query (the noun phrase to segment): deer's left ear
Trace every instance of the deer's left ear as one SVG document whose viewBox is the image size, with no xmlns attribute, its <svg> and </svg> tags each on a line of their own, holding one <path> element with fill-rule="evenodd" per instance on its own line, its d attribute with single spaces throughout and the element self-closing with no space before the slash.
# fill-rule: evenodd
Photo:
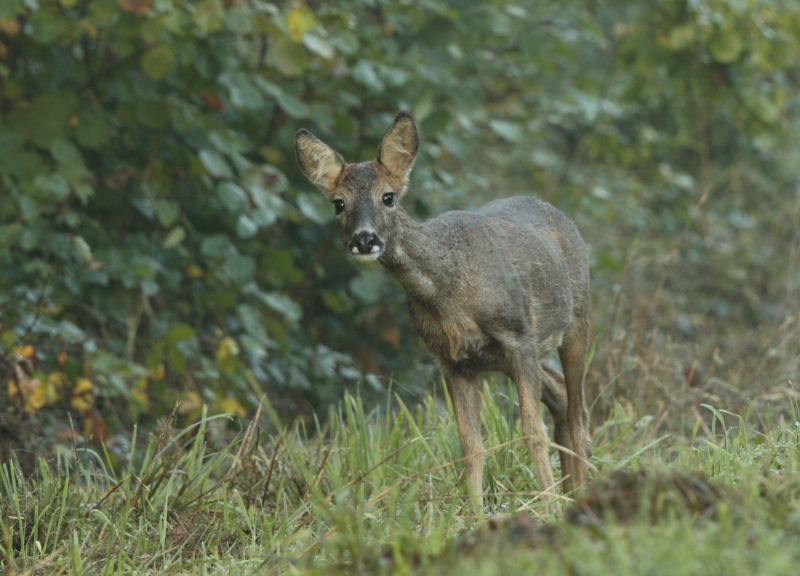
<svg viewBox="0 0 800 576">
<path fill-rule="evenodd" d="M 377 161 L 382 165 L 394 176 L 401 179 L 404 184 L 404 192 L 412 168 L 417 157 L 419 146 L 419 138 L 416 126 L 412 117 L 406 112 L 400 112 L 384 136 L 379 148 Z"/>
<path fill-rule="evenodd" d="M 327 195 L 331 194 L 337 181 L 345 166 L 345 162 L 341 155 L 311 134 L 308 130 L 300 129 L 296 135 L 296 154 L 299 166 L 306 176 L 322 191 Z"/>
</svg>

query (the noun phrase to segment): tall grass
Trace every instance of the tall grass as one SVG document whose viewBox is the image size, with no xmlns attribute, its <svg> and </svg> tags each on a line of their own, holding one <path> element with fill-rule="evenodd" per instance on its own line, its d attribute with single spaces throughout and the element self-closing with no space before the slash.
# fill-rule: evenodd
<svg viewBox="0 0 800 576">
<path fill-rule="evenodd" d="M 209 428 L 224 423 L 223 417 L 205 417 L 185 430 L 174 430 L 168 420 L 141 454 L 132 453 L 125 467 L 115 471 L 107 454 L 76 448 L 50 462 L 41 462 L 36 480 L 26 480 L 14 465 L 4 466 L 0 475 L 0 565 L 7 573 L 112 574 L 175 572 L 190 573 L 439 573 L 456 569 L 466 574 L 491 574 L 537 568 L 537 573 L 633 574 L 648 573 L 743 573 L 783 574 L 800 559 L 797 537 L 800 532 L 800 436 L 796 406 L 783 407 L 793 417 L 761 427 L 760 419 L 701 405 L 704 416 L 687 434 L 663 433 L 663 426 L 621 404 L 614 405 L 594 431 L 596 476 L 625 468 L 700 472 L 737 494 L 729 511 L 709 520 L 678 513 L 653 524 L 645 520 L 583 529 L 547 516 L 514 415 L 514 397 L 486 388 L 482 410 L 487 464 L 487 513 L 526 513 L 556 525 L 560 534 L 554 545 L 534 549 L 518 545 L 513 534 L 499 530 L 484 532 L 486 519 L 474 516 L 462 492 L 460 453 L 456 428 L 445 399 L 432 396 L 413 408 L 392 397 L 381 410 L 367 411 L 359 397 L 347 396 L 323 425 L 283 427 L 268 407 L 228 445 L 213 451 L 207 441 Z M 457 535 L 474 529 L 483 548 L 464 546 Z"/>
</svg>

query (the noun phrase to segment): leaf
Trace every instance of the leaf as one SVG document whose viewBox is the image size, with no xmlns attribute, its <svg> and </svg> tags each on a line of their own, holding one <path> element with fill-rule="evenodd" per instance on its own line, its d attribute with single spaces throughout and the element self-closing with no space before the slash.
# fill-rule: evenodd
<svg viewBox="0 0 800 576">
<path fill-rule="evenodd" d="M 0 20 L 12 20 L 22 13 L 24 9 L 23 0 L 5 0 L 0 3 Z"/>
<path fill-rule="evenodd" d="M 223 337 L 216 352 L 216 363 L 221 373 L 230 375 L 238 371 L 239 366 L 238 359 L 240 352 L 239 344 L 231 337 Z"/>
<path fill-rule="evenodd" d="M 330 221 L 334 218 L 334 212 L 329 201 L 318 194 L 303 193 L 298 196 L 297 201 L 300 212 L 308 219 L 317 224 L 324 224 Z"/>
<path fill-rule="evenodd" d="M 267 293 L 259 292 L 258 296 L 262 302 L 274 310 L 284 315 L 289 322 L 296 323 L 302 316 L 302 307 L 288 296 L 280 292 L 274 291 Z"/>
<path fill-rule="evenodd" d="M 73 185 L 73 190 L 75 194 L 80 200 L 82 205 L 86 205 L 89 198 L 95 194 L 94 188 L 86 182 L 81 182 Z"/>
<path fill-rule="evenodd" d="M 236 107 L 248 110 L 254 110 L 262 108 L 264 105 L 263 97 L 250 77 L 242 72 L 238 71 L 227 71 L 220 75 L 219 82 L 229 89 L 230 103 Z"/>
<path fill-rule="evenodd" d="M 304 103 L 293 96 L 286 93 L 275 84 L 260 78 L 255 79 L 262 89 L 276 100 L 281 109 L 285 111 L 290 117 L 299 119 L 308 117 L 309 113 L 309 107 Z"/>
<path fill-rule="evenodd" d="M 264 250 L 264 255 L 261 261 L 261 267 L 274 285 L 281 286 L 285 284 L 297 284 L 303 279 L 303 271 L 295 265 L 294 260 L 290 251 L 273 246 L 267 246 Z"/>
<path fill-rule="evenodd" d="M 152 8 L 152 0 L 118 0 L 119 6 L 121 10 L 139 16 L 144 16 Z"/>
<path fill-rule="evenodd" d="M 180 208 L 177 202 L 160 199 L 155 201 L 154 206 L 156 216 L 158 220 L 164 228 L 171 226 L 178 218 L 180 214 Z"/>
<path fill-rule="evenodd" d="M 233 178 L 234 174 L 229 164 L 222 155 L 215 151 L 207 149 L 202 149 L 198 154 L 199 159 L 210 175 L 219 178 Z"/>
<path fill-rule="evenodd" d="M 335 314 L 343 314 L 347 308 L 347 307 L 338 294 L 331 290 L 322 290 L 322 302 L 326 308 Z"/>
<path fill-rule="evenodd" d="M 43 45 L 49 45 L 54 43 L 67 33 L 68 29 L 67 20 L 56 13 L 46 10 L 37 10 L 32 15 L 28 21 L 27 25 L 30 30 L 29 34 L 34 41 Z"/>
<path fill-rule="evenodd" d="M 79 256 L 88 262 L 92 262 L 95 258 L 92 258 L 92 250 L 82 236 L 72 236 L 72 244 Z"/>
<path fill-rule="evenodd" d="M 171 111 L 169 104 L 162 99 L 141 99 L 136 102 L 135 107 L 135 116 L 137 121 L 146 126 L 151 128 L 158 129 L 164 128 L 169 124 Z"/>
<path fill-rule="evenodd" d="M 351 72 L 353 79 L 360 84 L 364 85 L 371 91 L 376 93 L 383 92 L 385 88 L 384 84 L 379 78 L 372 64 L 365 60 L 361 60 L 352 68 Z"/>
<path fill-rule="evenodd" d="M 227 210 L 233 213 L 237 213 L 248 207 L 249 202 L 247 193 L 239 186 L 230 180 L 226 180 L 217 184 L 216 191 L 217 196 Z"/>
<path fill-rule="evenodd" d="M 61 391 L 67 387 L 68 381 L 66 374 L 62 372 L 51 372 L 48 376 L 44 387 L 48 404 L 53 404 L 59 399 Z"/>
<path fill-rule="evenodd" d="M 279 36 L 275 36 L 271 38 L 267 59 L 268 63 L 287 77 L 296 77 L 302 75 L 309 67 L 310 61 L 307 49 L 298 44 L 294 43 L 290 39 Z"/>
<path fill-rule="evenodd" d="M 71 143 L 65 140 L 54 140 L 50 147 L 51 153 L 58 163 L 69 165 L 78 165 L 83 166 L 84 162 L 83 157 L 79 150 Z"/>
<path fill-rule="evenodd" d="M 87 378 L 79 378 L 71 393 L 72 397 L 70 403 L 73 408 L 82 412 L 86 412 L 92 409 L 94 404 L 93 385 L 92 381 Z"/>
<path fill-rule="evenodd" d="M 46 389 L 40 378 L 30 378 L 22 380 L 20 384 L 20 388 L 25 399 L 24 409 L 26 413 L 30 414 L 35 412 L 42 408 L 47 402 L 47 398 Z"/>
<path fill-rule="evenodd" d="M 321 57 L 327 60 L 332 59 L 335 55 L 335 51 L 331 43 L 327 40 L 315 34 L 308 33 L 303 36 L 302 41 L 307 48 Z"/>
<path fill-rule="evenodd" d="M 181 226 L 177 226 L 171 230 L 166 237 L 163 243 L 164 248 L 173 248 L 180 245 L 186 237 L 186 233 L 185 229 Z"/>
<path fill-rule="evenodd" d="M 258 233 L 259 227 L 257 223 L 244 214 L 240 214 L 237 220 L 236 231 L 238 238 L 247 239 L 254 237 Z"/>
<path fill-rule="evenodd" d="M 196 391 L 191 390 L 183 393 L 181 397 L 181 402 L 178 409 L 178 413 L 185 416 L 188 415 L 192 415 L 194 419 L 199 416 L 202 410 L 203 404 L 201 397 Z"/>
<path fill-rule="evenodd" d="M 77 124 L 75 127 L 75 136 L 79 144 L 85 148 L 93 149 L 97 149 L 107 144 L 116 133 L 114 126 L 108 121 L 105 115 L 100 112 L 92 110 L 89 110 L 76 116 L 77 120 Z"/>
<path fill-rule="evenodd" d="M 237 254 L 233 254 L 225 260 L 225 269 L 228 276 L 236 285 L 243 286 L 252 280 L 255 272 L 255 260 L 249 256 Z"/>
<path fill-rule="evenodd" d="M 217 112 L 224 113 L 226 108 L 224 102 L 221 98 L 214 94 L 209 92 L 202 92 L 198 94 L 205 104 Z"/>
<path fill-rule="evenodd" d="M 54 200 L 64 200 L 69 196 L 70 190 L 69 182 L 67 180 L 63 175 L 57 172 L 45 175 L 38 176 L 33 183 L 40 189 L 47 192 Z"/>
<path fill-rule="evenodd" d="M 201 253 L 208 258 L 220 258 L 229 257 L 237 253 L 237 249 L 226 235 L 222 234 L 217 234 L 206 237 L 201 244 Z"/>
<path fill-rule="evenodd" d="M 151 78 L 155 80 L 163 79 L 174 71 L 176 63 L 176 56 L 172 47 L 166 44 L 162 44 L 145 52 L 142 58 L 141 65 L 144 72 Z"/>
<path fill-rule="evenodd" d="M 717 61 L 724 64 L 730 64 L 738 60 L 744 49 L 744 43 L 742 38 L 733 26 L 727 26 L 719 29 L 712 39 L 709 45 L 709 50 L 713 58 Z"/>
<path fill-rule="evenodd" d="M 206 35 L 217 31 L 223 26 L 225 17 L 225 10 L 221 0 L 205 0 L 197 6 L 192 16 L 193 21 L 202 34 Z"/>
<path fill-rule="evenodd" d="M 178 323 L 171 326 L 167 334 L 167 340 L 173 344 L 188 340 L 194 337 L 196 333 L 192 327 L 182 323 Z"/>
<path fill-rule="evenodd" d="M 510 142 L 518 142 L 522 140 L 524 133 L 521 127 L 517 124 L 509 121 L 501 120 L 489 120 L 489 126 L 496 135 Z"/>
<path fill-rule="evenodd" d="M 238 400 L 230 398 L 223 398 L 216 403 L 216 410 L 220 413 L 234 415 L 243 418 L 247 415 L 247 411 Z"/>
<path fill-rule="evenodd" d="M 291 37 L 294 42 L 300 42 L 306 33 L 318 25 L 318 23 L 313 13 L 307 6 L 300 4 L 293 8 L 289 13 L 287 17 L 287 27 Z"/>
<path fill-rule="evenodd" d="M 686 49 L 694 42 L 696 37 L 695 30 L 695 26 L 692 24 L 685 24 L 671 29 L 668 36 L 667 44 L 670 49 L 674 51 L 680 51 Z"/>
<path fill-rule="evenodd" d="M 368 270 L 364 272 L 359 276 L 351 280 L 349 284 L 350 292 L 365 302 L 372 304 L 377 303 L 381 298 L 386 281 L 385 276 L 380 269 Z"/>
<path fill-rule="evenodd" d="M 26 127 L 29 139 L 35 144 L 43 148 L 49 148 L 54 139 L 64 139 L 69 117 L 77 105 L 77 99 L 74 94 L 66 91 L 60 91 L 53 93 L 45 93 L 38 96 L 33 100 L 29 109 L 25 111 L 27 116 L 30 120 L 26 123 Z"/>
<path fill-rule="evenodd" d="M 755 100 L 755 104 L 753 108 L 753 112 L 758 119 L 766 124 L 773 124 L 780 118 L 780 110 L 766 95 L 759 95 Z"/>
</svg>

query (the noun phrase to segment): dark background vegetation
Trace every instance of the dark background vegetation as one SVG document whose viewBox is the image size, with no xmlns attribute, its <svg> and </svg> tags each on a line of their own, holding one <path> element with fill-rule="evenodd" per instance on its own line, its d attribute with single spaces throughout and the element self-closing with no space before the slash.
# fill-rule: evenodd
<svg viewBox="0 0 800 576">
<path fill-rule="evenodd" d="M 592 251 L 595 344 L 587 382 L 596 414 L 638 403 L 656 419 L 695 419 L 699 402 L 730 406 L 795 397 L 790 380 L 798 378 L 800 103 L 800 6 L 779 0 L 534 1 L 354 0 L 323 2 L 236 0 L 1 0 L 0 19 L 0 451 L 42 435 L 49 442 L 99 441 L 120 447 L 133 421 L 150 427 L 180 400 L 179 417 L 187 424 L 207 410 L 248 416 L 265 394 L 284 418 L 322 413 L 348 389 L 385 400 L 387 388 L 418 398 L 439 376 L 411 328 L 401 287 L 378 267 L 360 267 L 349 261 L 331 221 L 333 210 L 298 172 L 292 142 L 297 128 L 308 128 L 352 161 L 373 159 L 381 136 L 400 108 L 414 113 L 423 142 L 405 206 L 420 219 L 514 194 L 534 194 L 556 205 L 576 221 Z"/>
</svg>

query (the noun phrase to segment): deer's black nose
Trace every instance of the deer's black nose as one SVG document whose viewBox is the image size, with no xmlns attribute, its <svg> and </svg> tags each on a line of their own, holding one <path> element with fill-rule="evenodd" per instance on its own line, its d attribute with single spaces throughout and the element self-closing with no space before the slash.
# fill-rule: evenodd
<svg viewBox="0 0 800 576">
<path fill-rule="evenodd" d="M 376 252 L 381 248 L 383 244 L 375 233 L 365 231 L 354 236 L 350 244 L 350 249 L 352 253 L 368 254 L 372 252 Z"/>
</svg>

